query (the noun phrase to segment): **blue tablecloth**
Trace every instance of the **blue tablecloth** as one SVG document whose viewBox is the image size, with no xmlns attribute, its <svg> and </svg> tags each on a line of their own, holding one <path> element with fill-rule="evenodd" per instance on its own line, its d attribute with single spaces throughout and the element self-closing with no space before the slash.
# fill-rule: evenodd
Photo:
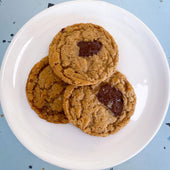
<svg viewBox="0 0 170 170">
<path fill-rule="evenodd" d="M 53 4 L 64 2 L 64 0 L 0 0 L 0 63 L 2 62 L 5 52 L 13 37 L 22 26 L 31 18 L 36 14 Z M 168 59 L 170 65 L 170 0 L 106 0 L 106 1 L 114 4 L 126 9 L 134 14 L 146 24 L 153 32 L 157 37 L 164 49 Z M 6 121 L 1 108 L 0 109 L 0 170 L 25 170 L 29 169 L 38 170 L 59 170 L 63 168 L 56 167 L 45 162 L 41 160 L 35 156 L 22 145 L 16 138 L 10 129 Z M 120 165 L 113 168 L 113 170 L 170 170 L 170 125 L 166 123 L 170 122 L 170 108 L 161 128 L 158 133 L 148 146 L 141 152 L 135 157 Z"/>
</svg>

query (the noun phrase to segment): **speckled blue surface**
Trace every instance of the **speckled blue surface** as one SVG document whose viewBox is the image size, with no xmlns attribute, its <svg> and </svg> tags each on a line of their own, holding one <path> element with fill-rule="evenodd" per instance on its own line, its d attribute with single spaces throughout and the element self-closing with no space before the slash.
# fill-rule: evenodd
<svg viewBox="0 0 170 170">
<path fill-rule="evenodd" d="M 114 4 L 126 9 L 134 14 L 146 24 L 153 32 L 157 37 L 164 49 L 168 59 L 170 65 L 170 0 L 106 0 L 106 1 Z M 57 4 L 57 3 L 66 2 L 62 0 L 0 0 L 0 63 L 1 63 L 6 50 L 9 44 L 13 37 L 22 26 L 31 18 L 36 14 L 48 7 L 48 3 Z M 61 170 L 63 169 L 49 164 L 41 160 L 35 156 L 24 147 L 16 138 L 10 129 L 6 121 L 1 108 L 0 109 L 0 124 L 0 170 L 42 170 L 44 167 L 44 170 Z M 141 152 L 136 156 L 128 161 L 109 170 L 170 170 L 170 124 L 165 124 L 170 122 L 170 107 L 161 128 L 155 137 L 147 147 Z"/>
</svg>

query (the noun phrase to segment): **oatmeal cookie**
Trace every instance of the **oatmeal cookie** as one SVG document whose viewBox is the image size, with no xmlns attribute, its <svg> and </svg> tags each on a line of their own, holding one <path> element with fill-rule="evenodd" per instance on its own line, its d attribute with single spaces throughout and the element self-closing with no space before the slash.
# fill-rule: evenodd
<svg viewBox="0 0 170 170">
<path fill-rule="evenodd" d="M 99 136 L 107 136 L 113 134 L 117 132 L 129 122 L 130 118 L 133 114 L 135 109 L 136 101 L 136 96 L 133 88 L 124 75 L 117 71 L 117 72 L 103 82 L 95 85 L 84 86 L 76 87 L 78 86 L 69 85 L 66 89 L 64 95 L 63 105 L 65 113 L 71 123 L 79 128 L 84 132 L 90 135 Z"/>
<path fill-rule="evenodd" d="M 97 25 L 89 23 L 82 23 L 78 24 L 75 24 L 62 29 L 54 38 L 51 43 L 49 49 L 49 63 L 56 75 L 60 77 L 63 81 L 69 84 L 81 86 L 85 85 L 89 85 L 98 83 L 106 79 L 112 75 L 116 68 L 119 59 L 118 54 L 118 48 L 116 43 L 111 35 L 103 28 Z"/>
<path fill-rule="evenodd" d="M 54 74 L 50 66 L 49 65 L 49 61 L 48 57 L 44 57 L 41 61 L 34 65 L 29 75 L 26 86 L 26 93 L 28 101 L 32 109 L 37 113 L 39 117 L 53 123 L 68 123 L 68 120 L 64 113 L 62 105 L 63 99 L 63 94 L 67 84 L 65 83 Z"/>
</svg>

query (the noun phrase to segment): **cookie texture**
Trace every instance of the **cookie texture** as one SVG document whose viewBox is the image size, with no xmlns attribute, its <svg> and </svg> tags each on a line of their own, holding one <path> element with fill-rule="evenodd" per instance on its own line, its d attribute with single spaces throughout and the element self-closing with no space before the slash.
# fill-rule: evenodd
<svg viewBox="0 0 170 170">
<path fill-rule="evenodd" d="M 34 66 L 31 71 L 27 80 L 26 89 L 26 93 L 28 101 L 32 109 L 37 113 L 39 117 L 53 123 L 68 123 L 68 119 L 64 113 L 62 105 L 63 101 L 63 94 L 67 84 L 62 81 L 61 79 L 56 76 L 49 65 L 49 61 L 48 57 L 44 57 L 41 61 L 34 65 Z"/>
<path fill-rule="evenodd" d="M 66 89 L 64 94 L 64 98 L 63 105 L 65 113 L 71 123 L 79 128 L 84 132 L 90 135 L 98 136 L 102 136 L 104 137 L 117 132 L 129 122 L 130 118 L 133 114 L 135 109 L 136 101 L 136 96 L 133 88 L 124 75 L 117 71 L 116 73 L 106 80 L 101 83 L 94 85 L 84 86 L 76 87 L 78 86 L 69 85 Z"/>
<path fill-rule="evenodd" d="M 118 48 L 116 43 L 110 34 L 103 28 L 97 25 L 89 23 L 81 23 L 79 24 L 75 24 L 62 29 L 54 38 L 51 43 L 49 47 L 49 63 L 56 75 L 60 77 L 63 81 L 69 84 L 81 86 L 95 84 L 100 82 L 106 79 L 112 75 L 116 68 L 119 59 L 118 54 Z"/>
</svg>

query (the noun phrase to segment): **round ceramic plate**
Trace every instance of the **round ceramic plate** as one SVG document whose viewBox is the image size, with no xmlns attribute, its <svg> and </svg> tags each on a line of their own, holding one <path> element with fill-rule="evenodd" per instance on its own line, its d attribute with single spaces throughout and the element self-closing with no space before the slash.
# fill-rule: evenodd
<svg viewBox="0 0 170 170">
<path fill-rule="evenodd" d="M 138 19 L 133 15 L 126 11 L 113 5 L 103 2 L 96 1 L 88 2 L 73 1 L 71 2 L 63 3 L 47 9 L 34 17 L 21 28 L 11 43 L 5 55 L 1 70 L 1 102 L 4 113 L 9 125 L 16 136 L 26 148 L 42 159 L 48 162 L 61 167 L 72 169 L 101 169 L 117 165 L 127 160 L 136 154 L 144 148 L 158 131 L 166 113 L 169 101 L 169 72 L 166 57 L 162 48 L 158 41 L 151 31 Z M 93 23 L 105 27 L 115 39 L 118 45 L 119 49 L 120 58 L 118 66 L 118 70 L 125 74 L 134 87 L 137 97 L 137 103 L 135 112 L 129 124 L 116 134 L 104 138 L 91 136 L 85 134 L 77 128 L 70 124 L 65 125 L 48 123 L 44 120 L 40 119 L 30 107 L 26 99 L 25 87 L 28 75 L 31 69 L 35 63 L 48 54 L 48 47 L 53 37 L 60 29 L 70 24 L 81 23 Z"/>
</svg>

